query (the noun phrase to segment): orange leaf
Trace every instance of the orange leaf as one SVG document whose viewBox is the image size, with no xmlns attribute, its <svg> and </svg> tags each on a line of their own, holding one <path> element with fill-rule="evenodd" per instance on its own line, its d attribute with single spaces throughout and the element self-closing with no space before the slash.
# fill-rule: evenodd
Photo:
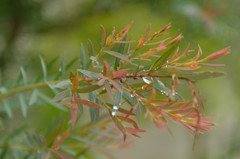
<svg viewBox="0 0 240 159">
<path fill-rule="evenodd" d="M 124 121 L 132 125 L 136 128 L 138 129 L 139 128 L 136 122 L 132 119 L 121 116 L 116 116 L 122 121 Z"/>
<path fill-rule="evenodd" d="M 60 138 L 52 147 L 54 149 L 58 147 L 64 140 L 67 136 L 70 130 L 70 128 L 68 128 L 63 134 Z"/>
<path fill-rule="evenodd" d="M 146 132 L 146 130 L 139 129 L 129 128 L 131 127 L 126 127 L 127 132 L 128 132 L 133 135 L 137 137 L 141 137 L 137 134 L 140 132 Z"/>
<path fill-rule="evenodd" d="M 148 28 L 145 33 L 145 35 L 143 41 L 144 42 L 146 42 L 148 40 L 151 28 L 151 25 L 149 24 Z"/>
<path fill-rule="evenodd" d="M 143 37 L 142 35 L 136 48 L 137 49 L 143 48 L 142 47 L 144 42 L 143 41 L 144 38 Z"/>
<path fill-rule="evenodd" d="M 106 32 L 103 26 L 101 25 L 100 24 L 101 34 L 101 46 L 103 47 L 104 46 L 104 42 L 106 37 Z"/>
<path fill-rule="evenodd" d="M 104 62 L 103 75 L 109 77 L 111 73 L 110 67 L 106 60 Z"/>
<path fill-rule="evenodd" d="M 95 108 L 102 108 L 104 107 L 100 105 L 91 101 L 83 99 L 78 98 L 78 100 L 77 98 L 78 102 L 84 105 Z"/>
<path fill-rule="evenodd" d="M 166 50 L 166 46 L 162 45 L 161 45 L 156 48 L 150 49 L 145 53 L 140 55 L 141 58 L 148 58 L 148 57 L 157 53 L 160 51 L 164 50 L 165 48 Z"/>
<path fill-rule="evenodd" d="M 227 47 L 223 49 L 213 53 L 210 55 L 199 61 L 200 62 L 205 61 L 209 61 L 217 59 L 226 55 L 230 53 L 229 48 L 231 47 Z"/>
<path fill-rule="evenodd" d="M 119 41 L 123 39 L 132 25 L 133 22 L 130 22 L 120 33 L 116 36 L 116 40 Z"/>
<path fill-rule="evenodd" d="M 73 95 L 77 90 L 79 81 L 79 76 L 77 71 L 73 78 L 72 85 L 72 91 L 71 89 Z"/>
<path fill-rule="evenodd" d="M 127 73 L 133 70 L 131 69 L 124 69 L 114 72 L 113 73 L 113 79 L 118 78 Z"/>
</svg>

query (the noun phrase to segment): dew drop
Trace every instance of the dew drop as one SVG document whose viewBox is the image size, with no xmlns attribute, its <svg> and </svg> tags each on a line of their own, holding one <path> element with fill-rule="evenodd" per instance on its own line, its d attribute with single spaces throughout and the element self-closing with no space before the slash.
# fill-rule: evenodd
<svg viewBox="0 0 240 159">
<path fill-rule="evenodd" d="M 142 78 L 145 83 L 150 84 L 152 82 L 149 80 L 145 77 Z"/>
<path fill-rule="evenodd" d="M 118 107 L 117 106 L 113 106 L 113 110 L 118 110 Z"/>
<path fill-rule="evenodd" d="M 115 116 L 117 112 L 116 111 L 112 111 L 112 116 Z"/>
<path fill-rule="evenodd" d="M 132 97 L 134 97 L 134 95 L 132 94 L 129 95 Z"/>
<path fill-rule="evenodd" d="M 61 70 L 63 69 L 59 68 L 59 72 L 63 71 Z"/>
</svg>

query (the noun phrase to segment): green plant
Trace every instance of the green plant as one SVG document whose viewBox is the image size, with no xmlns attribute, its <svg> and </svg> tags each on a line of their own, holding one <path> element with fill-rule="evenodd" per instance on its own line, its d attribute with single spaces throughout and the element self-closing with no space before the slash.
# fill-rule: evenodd
<svg viewBox="0 0 240 159">
<path fill-rule="evenodd" d="M 28 105 L 43 105 L 42 101 L 48 103 L 61 111 L 65 111 L 64 118 L 59 122 L 50 123 L 49 129 L 41 133 L 36 130 L 32 136 L 23 126 L 2 138 L 0 144 L 1 150 L 1 158 L 18 156 L 26 158 L 36 156 L 68 158 L 77 158 L 83 155 L 87 155 L 87 151 L 93 151 L 89 148 L 95 149 L 104 154 L 111 157 L 109 153 L 101 146 L 107 146 L 110 142 L 119 141 L 113 133 L 112 122 L 118 128 L 123 135 L 123 146 L 127 146 L 127 139 L 128 133 L 139 138 L 139 134 L 146 131 L 138 127 L 137 120 L 141 119 L 144 113 L 145 118 L 149 118 L 158 128 L 162 130 L 166 129 L 172 133 L 168 125 L 169 120 L 181 125 L 192 135 L 195 135 L 194 148 L 200 134 L 210 129 L 209 126 L 216 125 L 208 120 L 209 116 L 204 116 L 201 112 L 204 106 L 197 83 L 197 81 L 209 78 L 217 77 L 223 74 L 222 72 L 206 71 L 196 71 L 202 66 L 222 66 L 222 64 L 213 64 L 205 63 L 219 58 L 229 53 L 229 47 L 220 50 L 204 58 L 201 58 L 202 52 L 200 45 L 196 55 L 191 54 L 192 57 L 186 57 L 194 51 L 189 49 L 189 44 L 183 52 L 178 46 L 183 37 L 182 34 L 175 34 L 170 36 L 166 31 L 170 28 L 170 24 L 150 36 L 151 27 L 150 24 L 144 36 L 143 35 L 133 47 L 134 41 L 127 38 L 127 34 L 132 24 L 131 22 L 120 33 L 116 34 L 114 26 L 112 32 L 106 39 L 105 29 L 101 25 L 101 50 L 95 55 L 93 45 L 89 39 L 88 44 L 88 53 L 86 53 L 82 44 L 81 47 L 81 67 L 70 73 L 69 79 L 62 79 L 66 73 L 76 61 L 74 58 L 67 66 L 63 57 L 61 68 L 61 72 L 56 75 L 47 76 L 47 72 L 57 59 L 55 59 L 46 66 L 43 58 L 40 58 L 43 74 L 37 78 L 37 80 L 31 82 L 27 81 L 25 70 L 20 67 L 23 83 L 22 85 L 19 80 L 16 88 L 9 88 L 5 86 L 0 88 L 1 112 L 7 114 L 9 118 L 13 118 L 11 109 L 15 106 L 20 108 L 24 117 L 27 117 L 27 106 L 26 101 L 28 101 Z M 79 119 L 83 114 L 84 106 L 89 107 L 91 123 L 84 125 Z M 184 99 L 180 94 L 181 90 L 177 87 L 181 84 L 190 87 L 191 99 Z M 48 87 L 54 92 L 55 98 L 49 97 L 48 93 L 39 90 L 44 87 Z M 21 137 L 25 131 L 26 140 Z M 68 123 L 63 119 L 69 119 Z M 91 131 L 96 128 L 99 131 Z M 15 102 L 19 99 L 19 103 Z M 27 96 L 31 93 L 30 97 Z"/>
</svg>

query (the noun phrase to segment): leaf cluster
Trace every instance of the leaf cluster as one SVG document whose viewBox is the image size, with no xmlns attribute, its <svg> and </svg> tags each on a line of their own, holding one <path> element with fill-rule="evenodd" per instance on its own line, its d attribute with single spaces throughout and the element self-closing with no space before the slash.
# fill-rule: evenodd
<svg viewBox="0 0 240 159">
<path fill-rule="evenodd" d="M 178 124 L 185 128 L 190 135 L 195 136 L 194 147 L 199 136 L 216 124 L 209 121 L 209 116 L 206 116 L 201 113 L 204 108 L 204 104 L 197 83 L 200 80 L 217 77 L 223 74 L 222 72 L 206 71 L 199 71 L 201 66 L 214 67 L 223 65 L 207 63 L 229 54 L 229 47 L 222 49 L 202 58 L 202 51 L 199 45 L 197 53 L 189 49 L 189 45 L 182 51 L 179 46 L 183 36 L 177 32 L 173 35 L 169 35 L 168 30 L 171 26 L 170 24 L 159 30 L 151 34 L 151 24 L 147 29 L 144 35 L 141 36 L 139 40 L 135 41 L 128 37 L 128 32 L 133 23 L 129 23 L 124 29 L 117 33 L 114 26 L 111 34 L 107 36 L 104 27 L 101 25 L 101 48 L 99 52 L 95 52 L 91 40 L 88 41 L 88 50 L 87 52 L 81 44 L 81 67 L 70 73 L 69 79 L 63 79 L 66 72 L 76 60 L 75 59 L 65 66 L 65 59 L 62 60 L 61 68 L 61 72 L 50 79 L 47 75 L 47 71 L 54 62 L 54 59 L 47 67 L 42 57 L 40 58 L 43 74 L 39 79 L 32 83 L 28 83 L 25 71 L 21 66 L 21 70 L 23 85 L 9 90 L 5 87 L 1 87 L 0 99 L 3 110 L 11 119 L 12 117 L 10 99 L 14 96 L 18 98 L 23 116 L 27 117 L 27 104 L 31 105 L 38 102 L 39 97 L 59 110 L 69 112 L 70 118 L 67 125 L 63 128 L 63 124 L 55 127 L 50 134 L 44 137 L 36 132 L 33 137 L 27 133 L 26 135 L 30 143 L 35 143 L 27 148 L 29 155 L 37 150 L 42 150 L 48 159 L 51 155 L 66 158 L 79 156 L 91 146 L 103 154 L 110 155 L 99 147 L 103 145 L 94 144 L 81 136 L 96 127 L 99 131 L 95 137 L 100 137 L 100 132 L 105 134 L 111 142 L 117 137 L 112 137 L 106 132 L 112 123 L 122 133 L 125 146 L 129 135 L 140 137 L 139 134 L 146 131 L 139 127 L 138 123 L 143 117 L 148 119 L 162 131 L 166 130 L 172 133 L 169 127 L 169 122 L 173 122 Z M 83 128 L 79 127 L 78 120 L 88 107 L 90 115 L 91 122 L 87 127 Z M 182 82 L 188 85 L 191 95 L 190 99 L 186 99 L 180 95 L 178 87 Z M 38 88 L 48 87 L 54 92 L 55 96 L 51 98 L 45 94 L 40 92 Z M 33 91 L 29 99 L 23 94 L 22 91 Z M 7 149 L 15 146 L 9 146 L 9 140 L 6 140 L 2 147 Z M 78 145 L 76 141 L 82 141 L 85 145 Z M 82 147 L 81 151 L 77 151 L 77 147 Z M 188 54 L 192 54 L 192 58 L 188 58 Z M 4 155 L 4 149 L 1 154 Z"/>
</svg>

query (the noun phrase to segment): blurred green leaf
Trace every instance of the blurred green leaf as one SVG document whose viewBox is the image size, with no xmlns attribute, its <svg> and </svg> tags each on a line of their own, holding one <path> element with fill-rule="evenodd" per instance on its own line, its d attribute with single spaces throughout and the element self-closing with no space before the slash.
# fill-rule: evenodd
<svg viewBox="0 0 240 159">
<path fill-rule="evenodd" d="M 201 80 L 205 79 L 218 77 L 224 75 L 224 73 L 222 72 L 207 71 L 205 72 L 196 72 L 182 73 L 178 75 L 177 73 L 177 76 L 191 79 L 192 80 Z"/>
<path fill-rule="evenodd" d="M 45 82 L 47 79 L 47 70 L 45 64 L 45 63 L 42 57 L 40 56 L 41 65 L 42 67 L 43 75 Z"/>
<path fill-rule="evenodd" d="M 22 95 L 19 95 L 20 105 L 23 117 L 26 118 L 27 116 L 27 108 L 26 104 Z"/>
<path fill-rule="evenodd" d="M 38 90 L 36 89 L 34 89 L 31 96 L 30 97 L 29 103 L 27 104 L 31 105 L 35 103 L 37 99 L 38 94 Z"/>
<path fill-rule="evenodd" d="M 88 47 L 89 57 L 93 56 L 94 54 L 94 50 L 92 42 L 89 38 L 88 40 Z"/>
<path fill-rule="evenodd" d="M 84 48 L 83 44 L 81 42 L 81 57 L 82 69 L 86 69 L 86 60 Z"/>
<path fill-rule="evenodd" d="M 91 86 L 82 87 L 77 89 L 77 92 L 80 93 L 88 93 L 98 89 L 102 87 L 101 86 L 95 85 L 89 85 Z"/>
<path fill-rule="evenodd" d="M 63 107 L 59 106 L 57 103 L 51 101 L 51 98 L 50 98 L 44 94 L 40 92 L 38 93 L 40 98 L 44 101 L 51 105 L 52 106 L 62 111 L 67 111 L 65 107 Z"/>
<path fill-rule="evenodd" d="M 152 66 L 151 65 L 150 71 L 155 71 L 153 70 L 161 68 L 162 64 L 164 64 L 167 59 L 170 55 L 174 53 L 174 52 L 177 48 L 179 44 L 179 42 L 178 42 L 175 44 L 163 54 L 160 58 L 156 60 Z"/>
<path fill-rule="evenodd" d="M 5 109 L 6 113 L 10 119 L 11 117 L 12 119 L 12 113 L 11 108 L 9 104 L 6 100 L 2 100 L 3 105 Z"/>
<path fill-rule="evenodd" d="M 100 78 L 97 73 L 92 72 L 85 70 L 79 69 L 77 70 L 86 76 L 93 79 L 99 80 Z"/>
<path fill-rule="evenodd" d="M 28 84 L 27 83 L 27 78 L 26 73 L 23 67 L 20 67 L 20 69 L 22 76 L 24 85 Z"/>
<path fill-rule="evenodd" d="M 125 56 L 117 52 L 113 51 L 105 50 L 107 51 L 103 51 L 106 53 L 110 55 L 120 59 L 131 63 L 131 61 Z"/>
<path fill-rule="evenodd" d="M 119 53 L 122 54 L 124 53 L 125 45 L 125 43 L 121 43 L 119 49 Z M 115 71 L 117 71 L 119 66 L 120 59 L 118 58 L 116 58 L 114 67 Z M 126 41 L 127 37 L 127 34 L 126 34 L 122 41 Z"/>
</svg>

